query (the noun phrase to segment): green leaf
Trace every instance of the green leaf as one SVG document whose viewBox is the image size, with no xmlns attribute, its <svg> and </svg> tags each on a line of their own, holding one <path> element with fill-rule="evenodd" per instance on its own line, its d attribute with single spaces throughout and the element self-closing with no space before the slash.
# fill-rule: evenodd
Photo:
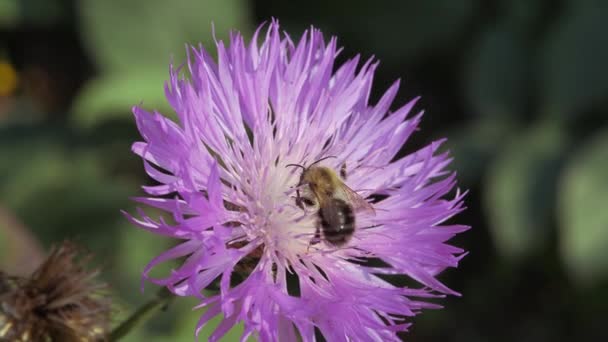
<svg viewBox="0 0 608 342">
<path fill-rule="evenodd" d="M 111 233 L 116 227 L 117 222 L 124 219 L 119 215 L 119 210 L 129 205 L 128 196 L 136 191 L 134 186 L 117 179 L 109 179 L 103 175 L 103 164 L 93 156 L 86 153 L 68 153 L 60 147 L 48 147 L 35 145 L 30 148 L 14 148 L 27 156 L 26 160 L 15 159 L 11 161 L 13 169 L 7 174 L 6 182 L 0 185 L 0 196 L 6 199 L 6 203 L 24 223 L 28 227 L 47 244 L 68 236 L 84 240 L 86 245 L 95 251 L 95 247 L 112 245 L 113 237 Z"/>
<path fill-rule="evenodd" d="M 16 26 L 19 17 L 18 4 L 17 0 L 7 0 L 3 1 L 0 1 L 0 28 L 8 28 Z"/>
<path fill-rule="evenodd" d="M 466 94 L 476 113 L 483 116 L 496 116 L 522 115 L 530 92 L 529 67 L 528 63 L 529 57 L 529 49 L 526 44 L 525 37 L 516 30 L 504 24 L 484 33 L 473 52 L 472 60 L 467 69 L 465 77 Z"/>
<path fill-rule="evenodd" d="M 2 0 L 0 3 L 0 28 L 7 28 L 11 29 L 20 26 L 27 27 L 36 26 L 36 27 L 57 25 L 62 22 L 66 22 L 69 17 L 70 0 L 57 0 L 53 1 L 43 0 Z"/>
<path fill-rule="evenodd" d="M 69 182 L 68 178 L 66 175 L 69 167 L 64 159 L 60 150 L 56 147 L 42 148 L 38 151 L 32 151 L 28 159 L 21 164 L 14 165 L 14 171 L 8 181 L 2 186 L 2 192 L 6 195 L 8 206 L 19 208 L 25 206 L 29 200 L 33 198 L 37 192 L 47 186 L 53 186 L 63 184 Z"/>
<path fill-rule="evenodd" d="M 608 277 L 608 211 L 605 207 L 608 203 L 608 130 L 604 129 L 600 134 L 583 145 L 569 162 L 560 180 L 558 197 L 560 240 L 561 255 L 568 271 L 574 280 L 581 285 L 588 285 Z"/>
<path fill-rule="evenodd" d="M 557 122 L 548 120 L 537 124 L 510 141 L 490 167 L 485 189 L 485 208 L 489 217 L 491 233 L 500 254 L 515 261 L 519 261 L 543 250 L 550 234 L 549 222 L 553 212 L 555 186 L 562 153 L 567 145 L 565 139 L 563 130 Z"/>
<path fill-rule="evenodd" d="M 164 83 L 168 78 L 168 66 L 156 68 L 152 67 L 146 68 L 140 67 L 127 73 L 112 73 L 104 75 L 89 82 L 81 92 L 73 106 L 74 122 L 81 127 L 89 128 L 105 120 L 113 118 L 129 118 L 131 107 L 138 104 L 143 104 L 146 108 L 158 110 L 168 115 L 171 111 L 170 107 L 164 96 Z"/>
<path fill-rule="evenodd" d="M 566 15 L 559 21 L 555 29 L 551 34 L 541 56 L 542 76 L 542 96 L 543 110 L 547 113 L 562 115 L 572 115 L 589 109 L 604 102 L 608 96 L 608 63 L 608 46 L 605 33 L 608 28 L 606 18 L 608 14 L 608 6 L 607 2 L 599 3 L 584 2 L 567 7 L 565 11 Z"/>
<path fill-rule="evenodd" d="M 472 187 L 479 181 L 486 171 L 488 164 L 495 158 L 497 150 L 503 146 L 505 141 L 514 130 L 514 124 L 507 120 L 501 120 L 496 118 L 484 117 L 475 121 L 451 130 L 441 136 L 447 136 L 449 140 L 446 146 L 451 152 L 454 159 L 451 165 L 452 168 L 458 172 L 459 180 L 466 188 Z"/>
<path fill-rule="evenodd" d="M 116 71 L 127 72 L 133 67 L 142 64 L 160 68 L 164 71 L 171 55 L 183 56 L 185 43 L 212 42 L 211 25 L 213 20 L 218 37 L 226 37 L 229 29 L 243 29 L 249 27 L 249 12 L 248 3 L 244 0 L 202 0 L 198 1 L 182 0 L 171 1 L 159 0 L 133 0 L 129 1 L 113 0 L 82 0 L 79 5 L 84 41 L 103 71 Z"/>
<path fill-rule="evenodd" d="M 247 2 L 243 0 L 208 0 L 194 1 L 184 0 L 170 1 L 160 0 L 108 1 L 84 0 L 80 6 L 81 19 L 84 42 L 101 69 L 101 75 L 87 84 L 76 100 L 73 108 L 76 123 L 84 127 L 90 127 L 109 118 L 121 117 L 128 118 L 132 106 L 143 102 L 147 107 L 169 112 L 169 107 L 164 97 L 163 83 L 168 79 L 168 64 L 173 59 L 178 66 L 185 59 L 185 43 L 196 44 L 203 42 L 214 53 L 212 26 L 213 20 L 218 39 L 227 38 L 230 29 L 248 30 L 249 26 L 249 13 Z"/>
</svg>

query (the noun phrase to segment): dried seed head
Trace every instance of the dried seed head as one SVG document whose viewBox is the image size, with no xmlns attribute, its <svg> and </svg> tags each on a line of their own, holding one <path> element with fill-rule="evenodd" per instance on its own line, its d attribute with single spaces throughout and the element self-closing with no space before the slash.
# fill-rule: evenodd
<svg viewBox="0 0 608 342">
<path fill-rule="evenodd" d="M 106 285 L 96 281 L 99 270 L 89 271 L 84 267 L 90 259 L 90 255 L 81 256 L 79 248 L 70 242 L 65 242 L 53 249 L 49 256 L 29 278 L 12 277 L 0 272 L 0 341 L 104 341 L 109 329 L 110 317 L 110 303 L 105 291 Z"/>
</svg>

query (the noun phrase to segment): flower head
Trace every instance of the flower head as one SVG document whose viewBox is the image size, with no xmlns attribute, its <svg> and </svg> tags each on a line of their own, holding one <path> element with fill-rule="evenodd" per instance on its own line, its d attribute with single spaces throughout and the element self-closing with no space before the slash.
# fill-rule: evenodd
<svg viewBox="0 0 608 342">
<path fill-rule="evenodd" d="M 325 41 L 320 31 L 313 28 L 303 34 L 297 43 L 279 30 L 278 22 L 271 22 L 260 45 L 261 27 L 247 45 L 239 33 L 232 34 L 228 45 L 217 41 L 217 62 L 201 47 L 188 49 L 187 68 L 171 68 L 165 95 L 179 118 L 177 123 L 157 113 L 134 107 L 135 120 L 145 141 L 134 143 L 132 150 L 143 158 L 146 171 L 159 185 L 143 187 L 150 195 L 136 200 L 171 213 L 175 222 L 151 218 L 140 210 L 140 219 L 127 215 L 134 223 L 151 232 L 184 240 L 180 244 L 150 261 L 143 276 L 179 295 L 199 297 L 206 310 L 199 321 L 197 332 L 216 314 L 225 317 L 210 339 L 217 340 L 237 322 L 244 322 L 244 338 L 252 334 L 264 341 L 313 341 L 319 332 L 329 341 L 398 340 L 396 333 L 408 328 L 409 318 L 426 308 L 439 308 L 425 299 L 456 293 L 435 278 L 446 267 L 456 267 L 464 251 L 445 242 L 468 227 L 441 224 L 463 209 L 461 192 L 450 199 L 442 199 L 455 187 L 455 175 L 445 170 L 450 160 L 446 153 L 436 153 L 443 141 L 434 142 L 414 153 L 395 160 L 398 151 L 417 128 L 422 114 L 409 116 L 416 99 L 389 113 L 400 82 L 395 82 L 374 106 L 368 103 L 376 62 L 371 58 L 359 66 L 359 55 L 336 67 L 335 60 L 340 51 L 335 38 Z M 349 188 L 351 199 L 329 192 L 323 196 L 302 173 L 315 163 L 330 172 L 332 183 Z M 152 279 L 148 272 L 160 262 L 182 258 L 186 260 L 166 278 Z M 338 231 L 350 227 L 356 228 L 340 243 L 329 241 L 330 230 Z M 397 286 L 389 278 L 396 275 L 405 275 L 420 284 L 414 287 Z M 201 291 L 217 283 L 219 294 L 205 298 Z M 324 209 L 335 196 L 343 200 L 330 209 Z M 373 210 L 358 210 L 367 206 Z"/>
<path fill-rule="evenodd" d="M 69 241 L 53 249 L 49 256 L 29 278 L 16 278 L 0 273 L 0 341 L 97 341 L 104 340 L 110 326 L 110 304 L 105 292 L 105 284 L 96 282 L 95 278 L 98 272 L 85 270 L 86 258 L 79 260 L 79 249 Z"/>
</svg>

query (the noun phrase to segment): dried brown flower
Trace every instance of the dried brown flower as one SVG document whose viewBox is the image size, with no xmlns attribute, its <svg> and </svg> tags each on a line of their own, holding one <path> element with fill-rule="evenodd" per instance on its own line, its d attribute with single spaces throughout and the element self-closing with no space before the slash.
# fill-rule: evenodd
<svg viewBox="0 0 608 342">
<path fill-rule="evenodd" d="M 91 256 L 87 255 L 82 256 L 79 248 L 70 242 L 65 242 L 53 249 L 48 257 L 29 278 L 12 277 L 0 272 L 0 341 L 33 341 L 37 342 L 56 341 L 104 341 L 108 333 L 110 322 L 110 302 L 105 291 L 106 285 L 96 281 L 99 270 L 88 271 L 85 267 Z"/>
</svg>

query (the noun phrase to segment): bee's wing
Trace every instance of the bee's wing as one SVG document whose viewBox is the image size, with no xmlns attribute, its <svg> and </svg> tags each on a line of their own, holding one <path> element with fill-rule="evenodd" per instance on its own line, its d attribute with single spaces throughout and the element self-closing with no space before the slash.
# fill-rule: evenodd
<svg viewBox="0 0 608 342">
<path fill-rule="evenodd" d="M 357 194 L 354 190 L 350 189 L 347 185 L 341 182 L 337 188 L 338 196 L 342 197 L 348 203 L 352 205 L 355 212 L 360 211 L 364 211 L 370 214 L 375 215 L 375 210 L 371 204 L 364 199 L 361 195 Z"/>
</svg>

